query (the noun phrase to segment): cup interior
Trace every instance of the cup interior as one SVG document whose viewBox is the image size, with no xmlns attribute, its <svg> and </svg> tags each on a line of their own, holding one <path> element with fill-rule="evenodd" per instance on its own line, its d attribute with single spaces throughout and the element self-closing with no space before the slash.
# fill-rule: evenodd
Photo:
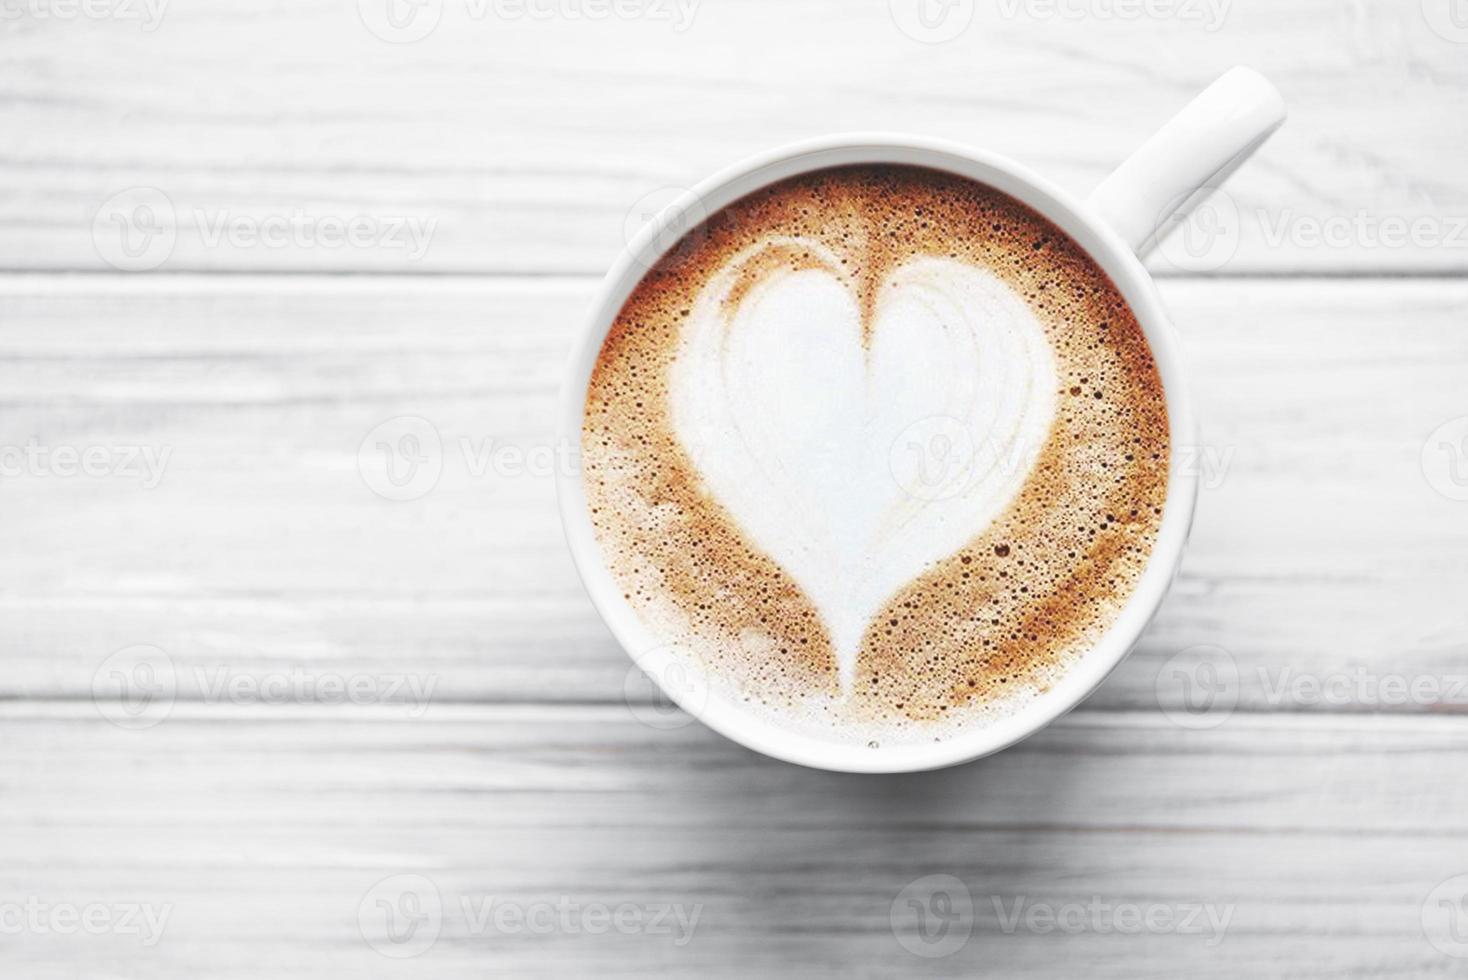
<svg viewBox="0 0 1468 980">
<path fill-rule="evenodd" d="M 998 751 L 1043 728 L 1084 700 L 1126 656 L 1158 608 L 1179 566 L 1196 502 L 1197 476 L 1178 455 L 1196 442 L 1196 423 L 1184 384 L 1175 334 L 1150 277 L 1129 247 L 1078 201 L 1050 183 L 1003 158 L 936 140 L 881 134 L 826 138 L 776 150 L 718 174 L 689 191 L 687 211 L 705 217 L 768 185 L 803 173 L 854 164 L 911 165 L 946 171 L 988 185 L 1030 206 L 1070 235 L 1108 275 L 1132 309 L 1153 351 L 1167 402 L 1173 454 L 1163 518 L 1150 560 L 1130 599 L 1106 633 L 1050 689 L 998 721 L 930 743 L 872 747 L 837 742 L 782 728 L 700 684 L 664 684 L 665 693 L 680 707 L 730 739 L 774 758 L 815 768 L 844 772 L 887 773 L 929 770 L 967 762 Z M 598 611 L 620 643 L 653 678 L 684 677 L 664 640 L 652 634 L 624 598 L 603 560 L 592 527 L 580 473 L 570 471 L 557 477 L 562 520 L 578 571 Z M 599 289 L 573 357 L 560 404 L 560 438 L 579 446 L 585 398 L 593 369 L 613 320 L 644 275 L 675 242 L 653 222 L 630 243 Z"/>
</svg>

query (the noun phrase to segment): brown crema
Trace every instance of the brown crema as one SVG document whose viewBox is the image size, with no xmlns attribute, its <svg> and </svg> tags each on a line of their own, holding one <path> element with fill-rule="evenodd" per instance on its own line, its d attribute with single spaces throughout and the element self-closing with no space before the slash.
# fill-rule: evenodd
<svg viewBox="0 0 1468 980">
<path fill-rule="evenodd" d="M 594 528 L 607 566 L 652 633 L 702 662 L 714 678 L 757 710 L 845 740 L 943 738 L 1000 714 L 1049 687 L 1097 641 L 1129 599 L 1154 547 L 1167 492 L 1170 434 L 1161 381 L 1149 346 L 1132 312 L 1104 272 L 1060 229 L 1033 210 L 992 188 L 946 172 L 904 165 L 831 168 L 777 183 L 716 213 L 689 234 L 651 269 L 627 301 L 603 344 L 587 393 L 582 434 L 583 478 Z M 927 256 L 958 259 L 995 274 L 1029 305 L 1052 348 L 1057 378 L 1054 421 L 1022 489 L 992 525 L 899 590 L 866 628 L 851 689 L 843 689 L 829 635 L 818 612 L 793 579 L 755 545 L 707 488 L 675 432 L 669 412 L 669 371 L 679 351 L 682 328 L 707 284 L 737 256 L 773 238 L 816 239 L 840 257 L 842 277 L 858 297 L 868 331 L 876 292 L 891 271 L 910 259 Z M 743 268 L 736 294 L 758 283 L 770 261 L 798 270 L 818 262 L 802 250 L 774 247 Z"/>
</svg>

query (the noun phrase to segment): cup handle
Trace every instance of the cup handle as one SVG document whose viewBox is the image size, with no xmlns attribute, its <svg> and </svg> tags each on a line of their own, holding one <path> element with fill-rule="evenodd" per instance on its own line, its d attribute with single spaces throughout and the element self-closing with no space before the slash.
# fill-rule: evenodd
<svg viewBox="0 0 1468 980">
<path fill-rule="evenodd" d="M 1088 200 L 1092 208 L 1143 258 L 1176 223 L 1168 219 L 1182 217 L 1254 153 L 1287 118 L 1283 97 L 1264 76 L 1246 67 L 1234 67 L 1201 93 L 1140 147 L 1093 191 Z"/>
</svg>

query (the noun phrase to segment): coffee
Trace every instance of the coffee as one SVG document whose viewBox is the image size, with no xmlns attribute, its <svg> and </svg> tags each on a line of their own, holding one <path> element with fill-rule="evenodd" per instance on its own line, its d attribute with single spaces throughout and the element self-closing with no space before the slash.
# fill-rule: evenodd
<svg viewBox="0 0 1468 980">
<path fill-rule="evenodd" d="M 710 216 L 653 266 L 625 304 L 602 346 L 586 396 L 582 443 L 586 497 L 604 561 L 648 629 L 710 679 L 715 689 L 780 723 L 834 740 L 885 743 L 945 738 L 1008 713 L 1046 689 L 1102 635 L 1132 594 L 1157 536 L 1168 484 L 1169 429 L 1161 382 L 1142 329 L 1107 275 L 1051 221 L 997 190 L 946 172 L 888 164 L 827 169 L 777 183 Z"/>
</svg>

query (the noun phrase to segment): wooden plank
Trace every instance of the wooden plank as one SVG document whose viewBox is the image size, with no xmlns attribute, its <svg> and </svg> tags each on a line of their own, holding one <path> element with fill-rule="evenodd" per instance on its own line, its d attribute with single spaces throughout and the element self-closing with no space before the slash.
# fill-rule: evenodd
<svg viewBox="0 0 1468 980">
<path fill-rule="evenodd" d="M 517 0 L 445 0 L 438 29 L 416 44 L 386 44 L 365 28 L 358 4 L 310 0 L 279 8 L 244 0 L 171 0 L 152 31 L 146 20 L 26 15 L 4 21 L 8 96 L 0 100 L 0 269 L 109 269 L 104 254 L 121 263 L 122 225 L 140 199 L 108 203 L 125 190 L 151 187 L 156 226 L 178 225 L 165 270 L 601 272 L 651 203 L 739 159 L 781 143 L 837 130 L 906 130 L 986 146 L 1020 160 L 1083 194 L 1189 97 L 1233 63 L 1250 63 L 1276 78 L 1292 108 L 1291 123 L 1231 187 L 1239 234 L 1156 263 L 1225 273 L 1468 269 L 1468 185 L 1461 162 L 1468 121 L 1461 45 L 1434 31 L 1428 15 L 1447 3 L 1225 0 L 1134 5 L 1026 0 L 971 4 L 974 22 L 949 43 L 925 44 L 900 31 L 886 3 L 852 4 L 839 0 L 694 1 L 691 26 L 658 15 L 672 0 L 623 0 L 639 16 L 599 20 L 531 16 Z M 578 11 L 570 0 L 526 0 L 533 11 Z M 362 217 L 359 244 L 340 244 L 341 226 Z M 100 9 L 142 13 L 158 4 L 102 2 Z M 314 244 L 298 242 L 290 223 L 306 226 Z M 1146 7 L 1160 16 L 1107 14 Z"/>
<path fill-rule="evenodd" d="M 485 446 L 549 450 L 560 370 L 591 288 L 586 281 L 30 277 L 0 281 L 0 445 L 93 448 L 171 453 L 160 484 L 145 490 L 145 476 L 59 477 L 48 471 L 0 478 L 0 542 L 15 559 L 0 566 L 0 697 L 86 698 L 102 662 L 117 649 L 153 644 L 171 655 L 186 700 L 243 676 L 251 685 L 299 674 L 416 680 L 442 702 L 621 702 L 629 664 L 590 607 L 563 547 L 551 478 L 526 466 L 476 466 Z M 1098 709 L 1180 705 L 1193 661 L 1171 659 L 1198 644 L 1224 647 L 1240 680 L 1216 710 L 1462 711 L 1468 614 L 1457 592 L 1468 566 L 1468 505 L 1436 494 L 1419 467 L 1424 442 L 1444 421 L 1467 414 L 1468 336 L 1461 323 L 1468 284 L 1430 281 L 1170 281 L 1164 288 L 1193 363 L 1209 458 L 1193 542 L 1179 581 L 1137 652 L 1091 701 Z M 443 467 L 439 485 L 420 499 L 394 503 L 372 492 L 386 474 L 379 457 L 359 466 L 359 447 L 379 424 L 402 415 L 430 418 L 441 436 Z M 1397 683 L 1427 685 L 1398 704 Z"/>
<path fill-rule="evenodd" d="M 1285 975 L 1303 977 L 1448 976 L 1461 967 L 1423 937 L 1423 907 L 1436 885 L 1468 869 L 1460 823 L 1468 789 L 1443 775 L 1461 755 L 1462 718 L 1255 718 L 1216 732 L 1179 732 L 1155 714 L 1078 714 L 1019 747 L 971 767 L 900 778 L 847 777 L 803 770 L 748 754 L 697 725 L 657 732 L 614 707 L 437 707 L 417 721 L 386 710 L 185 706 L 149 732 L 120 731 L 79 706 L 0 706 L 0 787 L 0 905 L 32 898 L 46 907 L 140 904 L 167 918 L 155 946 L 134 935 L 56 936 L 23 929 L 0 946 L 0 966 L 16 976 L 373 976 L 640 975 L 937 975 L 1072 976 L 1078 961 L 1099 977 Z M 442 902 L 441 935 L 418 959 L 383 958 L 358 929 L 368 897 L 401 894 L 403 874 L 426 877 Z M 973 907 L 958 906 L 973 935 L 944 959 L 917 958 L 898 943 L 898 931 L 916 941 L 897 899 L 929 875 L 950 875 L 967 887 Z M 1117 932 L 1111 910 L 1122 904 L 1179 916 L 1195 905 L 1212 911 L 1222 930 Z M 649 927 L 653 909 L 680 908 L 691 930 L 579 932 L 587 908 L 627 909 Z M 488 902 L 519 908 L 566 907 L 542 932 L 477 919 Z M 1056 931 L 1006 924 L 1017 908 L 1062 910 L 1072 929 Z"/>
</svg>

